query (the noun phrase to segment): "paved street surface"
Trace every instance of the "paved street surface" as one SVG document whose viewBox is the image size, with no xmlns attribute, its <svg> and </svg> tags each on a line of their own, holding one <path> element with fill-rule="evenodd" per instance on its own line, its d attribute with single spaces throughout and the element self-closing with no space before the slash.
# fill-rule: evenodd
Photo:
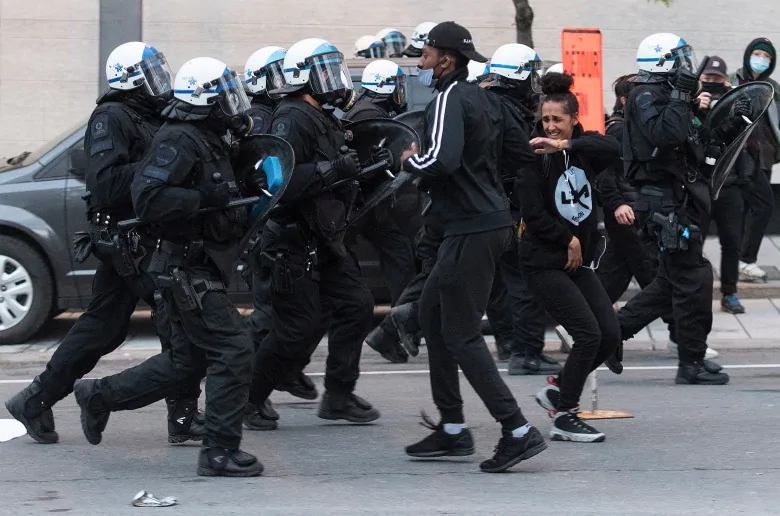
<svg viewBox="0 0 780 516">
<path fill-rule="evenodd" d="M 316 404 L 275 392 L 273 398 L 282 417 L 279 431 L 264 433 L 245 432 L 244 448 L 258 455 L 267 467 L 265 476 L 253 479 L 205 479 L 194 475 L 198 445 L 174 447 L 166 443 L 165 409 L 162 402 L 138 411 L 112 414 L 101 446 L 88 445 L 81 431 L 77 406 L 71 396 L 54 409 L 61 443 L 49 446 L 37 444 L 26 436 L 0 445 L 0 492 L 4 493 L 0 515 L 67 513 L 85 515 L 157 513 L 195 515 L 428 514 L 630 515 L 745 514 L 777 514 L 780 446 L 776 430 L 780 422 L 780 351 L 723 351 L 722 364 L 731 365 L 732 385 L 721 387 L 674 386 L 675 358 L 661 352 L 629 352 L 627 370 L 620 378 L 606 371 L 599 373 L 600 408 L 631 411 L 635 419 L 595 422 L 608 436 L 604 444 L 551 443 L 548 451 L 502 475 L 481 474 L 477 464 L 491 454 L 500 430 L 463 379 L 468 423 L 475 435 L 477 454 L 457 460 L 414 461 L 403 455 L 403 447 L 427 433 L 418 423 L 420 408 L 432 412 L 424 352 L 410 364 L 393 367 L 367 351 L 358 393 L 375 403 L 384 415 L 377 424 L 360 427 L 322 421 L 315 416 Z M 533 401 L 532 396 L 544 383 L 543 377 L 506 377 L 531 422 L 546 433 L 551 422 Z M 5 399 L 23 386 L 42 366 L 33 359 L 0 366 L 0 398 Z M 132 508 L 131 497 L 144 488 L 160 497 L 177 496 L 180 505 L 163 509 Z M 120 353 L 103 362 L 92 376 L 108 375 L 134 363 L 142 353 L 130 350 L 127 357 Z M 324 348 L 320 347 L 309 370 L 314 373 L 323 371 Z M 9 417 L 0 405 L 0 419 Z M 586 391 L 583 408 L 590 408 Z"/>
</svg>

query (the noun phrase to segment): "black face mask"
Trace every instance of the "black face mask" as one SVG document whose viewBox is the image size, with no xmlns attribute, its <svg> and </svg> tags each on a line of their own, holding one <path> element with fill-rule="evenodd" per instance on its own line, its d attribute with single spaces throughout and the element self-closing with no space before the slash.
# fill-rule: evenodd
<svg viewBox="0 0 780 516">
<path fill-rule="evenodd" d="M 725 84 L 716 82 L 702 82 L 702 92 L 708 92 L 714 97 L 720 98 L 728 92 L 729 88 Z"/>
</svg>

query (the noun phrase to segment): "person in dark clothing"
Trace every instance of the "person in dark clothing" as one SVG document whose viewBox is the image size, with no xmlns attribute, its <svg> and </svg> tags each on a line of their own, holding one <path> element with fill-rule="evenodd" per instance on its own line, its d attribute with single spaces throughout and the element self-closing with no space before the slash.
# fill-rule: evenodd
<svg viewBox="0 0 780 516">
<path fill-rule="evenodd" d="M 453 22 L 445 22 L 434 27 L 428 35 L 419 64 L 421 84 L 438 89 L 438 94 L 426 109 L 429 147 L 425 154 L 418 154 L 415 144 L 401 158 L 405 170 L 420 177 L 432 197 L 428 216 L 434 217 L 443 232 L 436 262 L 425 284 L 420 300 L 420 321 L 427 344 L 433 399 L 441 415 L 440 424 L 426 420 L 433 433 L 416 443 L 406 447 L 406 453 L 413 457 L 463 456 L 475 453 L 473 439 L 465 424 L 458 372 L 459 367 L 493 416 L 502 425 L 502 434 L 493 457 L 480 464 L 483 472 L 501 472 L 545 450 L 547 445 L 539 431 L 528 423 L 498 371 L 481 333 L 481 319 L 487 305 L 495 270 L 502 255 L 510 249 L 513 237 L 513 222 L 502 183 L 501 171 L 512 169 L 516 171 L 534 160 L 526 135 L 497 97 L 476 85 L 468 83 L 468 60 L 487 61 L 475 50 L 470 31 Z"/>
<path fill-rule="evenodd" d="M 273 112 L 280 99 L 271 97 L 268 90 L 284 86 L 282 63 L 287 51 L 283 48 L 272 46 L 262 48 L 251 55 L 245 66 L 245 87 L 250 100 L 250 107 L 247 113 L 253 120 L 252 135 L 266 134 L 270 131 Z M 241 272 L 253 292 L 253 312 L 245 318 L 251 332 L 256 354 L 270 330 L 271 324 L 271 267 L 263 266 L 262 251 L 259 235 L 250 243 L 244 262 L 246 270 Z M 294 396 L 309 400 L 316 399 L 318 395 L 316 387 L 310 378 L 302 372 L 308 362 L 307 360 L 275 389 L 288 392 Z M 251 402 L 247 404 L 245 419 L 250 420 L 248 424 L 253 425 L 252 419 L 258 419 L 257 413 L 261 413 L 259 421 L 277 420 L 279 416 L 268 399 L 263 407 L 256 407 Z M 251 148 L 240 148 L 238 152 L 252 152 Z"/>
<path fill-rule="evenodd" d="M 730 378 L 715 363 L 705 361 L 707 338 L 712 326 L 712 267 L 703 254 L 704 233 L 710 222 L 710 193 L 706 176 L 705 155 L 717 149 L 724 135 L 694 128 L 694 97 L 698 94 L 699 86 L 692 48 L 677 35 L 662 33 L 650 36 L 641 43 L 638 52 L 639 73 L 634 80 L 638 84 L 628 97 L 622 146 L 626 175 L 639 191 L 634 211 L 640 226 L 648 236 L 656 237 L 660 252 L 659 272 L 653 282 L 630 300 L 618 313 L 623 342 L 632 337 L 649 323 L 672 310 L 679 353 L 679 365 L 675 382 L 679 384 L 726 384 Z M 745 105 L 741 100 L 735 107 L 734 120 L 741 126 L 740 114 L 749 113 L 750 104 L 748 99 Z M 734 128 L 721 128 L 728 132 Z"/>
<path fill-rule="evenodd" d="M 346 143 L 344 129 L 331 108 L 339 107 L 347 113 L 354 103 L 354 93 L 343 56 L 331 43 L 318 39 L 307 39 L 294 44 L 288 51 L 284 61 L 285 87 L 270 93 L 287 95 L 274 112 L 271 126 L 273 134 L 286 140 L 295 152 L 296 166 L 282 202 L 284 209 L 272 217 L 263 232 L 261 240 L 265 264 L 271 268 L 271 329 L 256 356 L 249 401 L 260 408 L 279 382 L 312 356 L 326 330 L 330 332 L 323 395 L 317 417 L 330 420 L 342 419 L 355 423 L 367 423 L 380 418 L 379 412 L 354 392 L 359 373 L 359 363 L 363 341 L 369 330 L 373 313 L 373 300 L 370 292 L 362 283 L 357 265 L 348 254 L 343 242 L 346 217 L 358 192 L 351 186 L 329 189 L 337 180 L 353 178 L 360 170 L 360 164 L 355 151 L 340 152 Z M 375 161 L 388 160 L 392 167 L 393 156 L 385 149 L 380 149 L 374 156 Z M 274 429 L 277 425 L 275 421 L 260 428 L 249 429 Z"/>
<path fill-rule="evenodd" d="M 770 77 L 776 67 L 777 59 L 777 52 L 771 41 L 766 38 L 757 38 L 750 43 L 745 50 L 742 68 L 738 69 L 734 75 L 729 77 L 729 81 L 734 87 L 753 81 L 762 81 L 770 83 L 775 89 L 774 101 L 767 112 L 759 122 L 751 137 L 754 146 L 758 147 L 758 165 L 763 173 L 756 176 L 747 196 L 748 211 L 745 217 L 745 228 L 740 255 L 740 279 L 749 281 L 766 280 L 766 274 L 756 263 L 759 249 L 769 223 L 773 214 L 774 198 L 771 188 L 772 166 L 780 161 L 780 117 L 777 112 L 780 101 L 780 85 Z"/>
<path fill-rule="evenodd" d="M 544 375 L 557 374 L 562 366 L 554 359 L 543 354 L 545 327 L 545 312 L 529 290 L 520 263 L 518 252 L 519 239 L 515 238 L 509 251 L 502 257 L 494 285 L 495 293 L 497 281 L 502 281 L 511 303 L 512 322 L 511 355 L 508 370 L 509 375 Z M 536 51 L 524 45 L 514 43 L 501 46 L 492 56 L 488 74 L 478 79 L 481 86 L 498 95 L 504 105 L 525 133 L 529 135 L 533 132 L 539 100 L 538 71 L 543 66 Z M 510 201 L 513 219 L 518 227 L 521 221 L 522 207 L 514 188 L 517 170 L 502 170 L 502 178 L 507 196 Z"/>
<path fill-rule="evenodd" d="M 260 475 L 264 468 L 256 457 L 240 450 L 243 417 L 251 373 L 252 344 L 246 325 L 227 295 L 227 286 L 235 271 L 234 267 L 240 253 L 236 246 L 245 231 L 247 208 L 227 208 L 229 202 L 243 193 L 256 194 L 268 186 L 265 175 L 232 168 L 230 142 L 251 133 L 252 120 L 245 112 L 250 105 L 239 79 L 222 61 L 206 57 L 189 60 L 178 72 L 174 84 L 174 98 L 163 112 L 166 123 L 157 133 L 132 182 L 133 205 L 141 223 L 147 225 L 158 242 L 148 269 L 159 285 L 172 327 L 172 349 L 118 374 L 96 380 L 78 380 L 73 392 L 81 409 L 82 428 L 90 444 L 99 444 L 112 411 L 137 409 L 148 405 L 171 393 L 183 382 L 206 375 L 207 405 L 204 436 L 197 467 L 198 475 L 242 477 Z"/>
<path fill-rule="evenodd" d="M 552 440 L 583 442 L 602 442 L 606 436 L 578 418 L 579 401 L 587 376 L 615 352 L 620 342 L 619 326 L 610 300 L 592 269 L 587 264 L 592 264 L 599 239 L 592 183 L 598 172 L 610 166 L 619 154 L 618 143 L 614 138 L 583 130 L 578 121 L 579 105 L 575 95 L 570 91 L 573 81 L 572 76 L 553 72 L 542 77 L 542 115 L 531 143 L 541 155 L 537 163 L 524 169 L 517 180 L 526 227 L 520 243 L 521 262 L 531 291 L 539 302 L 566 330 L 575 340 L 560 375 L 548 377 L 548 385 L 536 395 L 537 403 L 549 411 L 554 420 L 550 433 Z"/>
<path fill-rule="evenodd" d="M 345 244 L 350 251 L 357 243 L 357 239 L 360 235 L 378 251 L 381 270 L 390 293 L 391 304 L 395 306 L 405 287 L 416 275 L 413 241 L 402 231 L 402 219 L 413 217 L 413 213 L 403 213 L 393 209 L 394 200 L 399 196 L 418 196 L 416 187 L 410 183 L 349 227 L 345 237 Z M 393 118 L 407 110 L 406 87 L 406 78 L 400 67 L 392 61 L 378 60 L 369 64 L 363 71 L 361 84 L 363 89 L 353 109 L 346 113 L 344 119 L 349 122 L 357 122 L 363 120 Z M 366 338 L 366 343 L 388 360 L 395 363 L 406 363 L 409 355 L 399 342 L 395 331 L 388 332 L 378 325 Z M 414 202 L 407 206 L 413 210 L 419 209 Z"/>
<path fill-rule="evenodd" d="M 94 277 L 92 297 L 89 305 L 57 348 L 43 372 L 26 388 L 5 403 L 9 413 L 25 425 L 30 436 L 42 443 L 58 442 L 51 407 L 72 392 L 75 381 L 92 371 L 101 357 L 115 350 L 127 337 L 130 318 L 142 298 L 151 308 L 163 349 L 170 349 L 170 325 L 163 306 L 155 301 L 156 286 L 146 271 L 154 246 L 154 239 L 144 230 L 122 235 L 115 224 L 120 220 L 134 217 L 130 189 L 130 185 L 142 159 L 161 125 L 160 111 L 171 94 L 170 70 L 163 54 L 141 42 L 130 42 L 117 47 L 108 57 L 106 70 L 109 90 L 100 96 L 88 123 L 84 146 L 86 151 L 86 181 L 89 193 L 88 201 L 89 237 L 84 239 L 84 245 L 100 260 Z M 200 378 L 194 378 L 167 399 L 169 443 L 203 439 L 203 421 L 196 408 L 200 391 Z M 81 254 L 85 260 L 90 251 Z"/>
</svg>

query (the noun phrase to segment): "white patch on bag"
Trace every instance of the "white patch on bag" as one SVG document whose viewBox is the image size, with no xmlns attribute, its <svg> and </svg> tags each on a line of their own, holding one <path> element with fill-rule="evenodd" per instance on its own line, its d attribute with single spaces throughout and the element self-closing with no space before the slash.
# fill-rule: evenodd
<svg viewBox="0 0 780 516">
<path fill-rule="evenodd" d="M 556 188 L 555 195 L 556 206 L 561 216 L 574 225 L 579 225 L 581 221 L 585 220 L 593 212 L 593 203 L 592 188 L 590 183 L 584 170 L 575 166 L 571 166 L 559 177 Z"/>
</svg>

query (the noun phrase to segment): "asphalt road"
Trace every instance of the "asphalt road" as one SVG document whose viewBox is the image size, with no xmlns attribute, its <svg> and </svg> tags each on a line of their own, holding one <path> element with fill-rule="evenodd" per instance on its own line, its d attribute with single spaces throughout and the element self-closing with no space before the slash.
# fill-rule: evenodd
<svg viewBox="0 0 780 516">
<path fill-rule="evenodd" d="M 780 352 L 724 352 L 721 362 L 731 366 L 732 384 L 724 387 L 693 387 L 673 385 L 675 359 L 660 353 L 630 353 L 627 371 L 619 378 L 606 371 L 599 373 L 600 408 L 630 411 L 635 419 L 594 422 L 608 437 L 603 444 L 550 443 L 550 449 L 506 474 L 492 475 L 479 472 L 478 463 L 491 454 L 500 430 L 463 379 L 467 418 L 477 444 L 477 455 L 457 460 L 415 461 L 405 456 L 402 447 L 424 436 L 427 430 L 418 425 L 421 407 L 434 414 L 423 355 L 403 367 L 383 363 L 372 354 L 366 353 L 358 392 L 376 405 L 384 414 L 377 424 L 360 427 L 322 421 L 315 416 L 316 402 L 305 402 L 277 392 L 273 397 L 282 418 L 277 432 L 245 433 L 244 448 L 258 455 L 266 466 L 265 476 L 252 479 L 205 479 L 194 475 L 198 445 L 173 447 L 166 443 L 165 408 L 161 402 L 137 411 L 112 414 L 101 446 L 88 445 L 81 431 L 77 406 L 71 396 L 54 409 L 61 441 L 58 445 L 39 445 L 26 436 L 0 444 L 0 490 L 3 494 L 0 515 L 68 513 L 83 515 L 118 515 L 160 511 L 165 514 L 208 515 L 303 514 L 462 514 L 601 515 L 776 514 L 780 499 L 778 461 L 780 446 L 776 430 L 780 422 Z M 531 422 L 546 433 L 551 422 L 531 397 L 545 383 L 542 377 L 506 377 Z M 41 363 L 17 363 L 0 367 L 0 399 L 8 398 L 39 370 Z M 143 488 L 161 497 L 175 495 L 180 503 L 172 508 L 144 509 L 131 507 L 132 496 Z M 132 358 L 118 356 L 101 364 L 91 377 L 109 374 L 132 364 Z M 319 349 L 309 370 L 315 374 L 323 370 L 323 349 Z M 0 419 L 9 417 L 0 405 Z"/>
</svg>

